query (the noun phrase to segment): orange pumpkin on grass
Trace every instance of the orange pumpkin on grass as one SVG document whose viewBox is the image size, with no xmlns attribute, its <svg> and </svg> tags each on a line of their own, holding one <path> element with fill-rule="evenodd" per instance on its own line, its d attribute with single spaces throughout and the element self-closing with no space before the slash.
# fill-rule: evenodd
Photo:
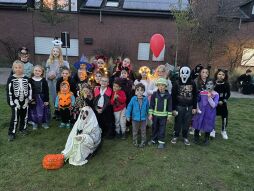
<svg viewBox="0 0 254 191">
<path fill-rule="evenodd" d="M 45 156 L 44 157 L 42 162 L 43 168 L 44 168 L 48 170 L 53 170 L 58 169 L 62 167 L 63 167 L 64 163 L 64 155 L 62 154 L 49 154 Z"/>
</svg>

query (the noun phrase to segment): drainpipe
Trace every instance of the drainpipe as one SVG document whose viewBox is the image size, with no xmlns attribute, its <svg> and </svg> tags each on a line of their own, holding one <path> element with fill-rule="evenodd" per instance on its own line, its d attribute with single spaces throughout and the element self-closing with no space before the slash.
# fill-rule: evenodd
<svg viewBox="0 0 254 191">
<path fill-rule="evenodd" d="M 242 22 L 242 18 L 239 19 L 239 24 L 238 29 L 240 30 Z"/>
<path fill-rule="evenodd" d="M 100 8 L 100 23 L 102 23 L 102 12 Z"/>
</svg>

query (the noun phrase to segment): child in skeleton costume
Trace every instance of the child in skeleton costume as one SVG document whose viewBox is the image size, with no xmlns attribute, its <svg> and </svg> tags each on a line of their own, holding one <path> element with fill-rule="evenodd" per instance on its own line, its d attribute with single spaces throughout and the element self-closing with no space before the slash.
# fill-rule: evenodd
<svg viewBox="0 0 254 191">
<path fill-rule="evenodd" d="M 199 142 L 199 131 L 205 132 L 205 139 L 204 143 L 207 145 L 209 143 L 209 139 L 210 133 L 215 127 L 216 111 L 216 107 L 218 103 L 219 99 L 219 96 L 217 92 L 213 90 L 214 88 L 214 84 L 212 79 L 207 79 L 206 84 L 206 90 L 203 90 L 199 92 L 200 99 L 198 102 L 198 107 L 200 111 L 193 117 L 193 128 L 195 129 L 194 134 L 194 141 L 197 145 Z"/>
<path fill-rule="evenodd" d="M 145 87 L 142 83 L 138 83 L 135 87 L 135 92 L 136 96 L 133 96 L 129 104 L 128 105 L 126 112 L 126 117 L 127 121 L 131 121 L 129 120 L 132 119 L 132 123 L 133 143 L 136 148 L 137 146 L 141 147 L 141 148 L 145 146 L 146 142 L 146 127 L 149 107 L 149 103 L 147 98 L 145 95 L 144 97 Z M 138 134 L 139 128 L 141 131 L 141 142 L 138 146 Z"/>
<path fill-rule="evenodd" d="M 72 111 L 74 121 L 76 121 L 79 115 L 80 111 L 83 107 L 88 106 L 92 107 L 93 103 L 92 102 L 93 97 L 92 92 L 88 84 L 86 83 L 79 83 L 78 86 L 78 90 L 77 94 L 78 96 L 76 97 L 75 104 Z"/>
<path fill-rule="evenodd" d="M 47 82 L 45 78 L 43 78 L 44 74 L 44 70 L 41 65 L 36 65 L 34 68 L 33 73 L 33 77 L 29 79 L 32 87 L 33 95 L 32 94 L 32 99 L 29 106 L 29 114 L 28 119 L 33 122 L 33 130 L 37 130 L 38 124 L 42 124 L 42 126 L 46 129 L 50 128 L 49 127 L 48 125 L 50 118 L 49 97 L 49 93 L 48 86 Z"/>
<path fill-rule="evenodd" d="M 68 82 L 67 81 L 63 81 L 60 85 L 60 92 L 59 92 L 55 102 L 55 108 L 59 110 L 60 115 L 61 119 L 61 123 L 59 127 L 62 128 L 67 127 L 65 128 L 70 128 L 71 113 L 71 109 L 72 109 L 75 103 L 75 98 L 73 94 L 70 90 L 70 86 Z"/>
<path fill-rule="evenodd" d="M 15 138 L 15 134 L 18 126 L 21 133 L 25 135 L 27 134 L 26 127 L 27 129 L 28 108 L 28 104 L 29 102 L 32 98 L 32 89 L 28 77 L 24 76 L 23 71 L 23 64 L 21 61 L 17 60 L 13 63 L 12 69 L 14 73 L 11 77 L 9 77 L 7 84 L 7 99 L 8 103 L 10 106 L 12 111 L 12 115 L 10 123 L 10 125 L 8 133 L 9 137 L 9 141 L 13 141 Z"/>
<path fill-rule="evenodd" d="M 69 164 L 75 165 L 76 166 L 80 166 L 85 164 L 88 162 L 87 158 L 96 150 L 99 145 L 101 141 L 101 130 L 98 123 L 97 119 L 91 107 L 85 106 L 87 107 L 82 108 L 82 109 L 76 122 L 69 135 L 66 143 L 65 148 L 62 152 L 65 158 L 65 160 L 69 160 Z"/>
<path fill-rule="evenodd" d="M 222 120 L 222 125 L 221 134 L 223 138 L 224 139 L 228 139 L 228 136 L 226 131 L 228 122 L 228 117 L 227 100 L 229 99 L 230 95 L 230 86 L 228 82 L 228 72 L 224 70 L 218 70 L 215 74 L 215 85 L 214 89 L 219 95 L 219 102 L 217 108 L 217 115 L 221 116 Z M 215 133 L 214 134 L 215 136 Z M 210 135 L 211 137 L 211 134 Z"/>
<path fill-rule="evenodd" d="M 145 87 L 144 96 L 148 96 L 148 89 L 150 81 L 150 68 L 146 66 L 142 66 L 141 68 L 140 66 L 139 73 L 141 77 L 141 79 L 137 79 L 134 81 L 134 85 L 138 85 L 136 84 L 142 83 Z"/>
<path fill-rule="evenodd" d="M 182 131 L 182 135 L 184 139 L 184 144 L 186 145 L 190 145 L 190 143 L 188 139 L 188 131 L 190 123 L 192 118 L 192 114 L 196 114 L 197 102 L 197 93 L 196 86 L 194 82 L 191 78 L 191 71 L 189 67 L 185 66 L 180 69 L 180 79 L 174 83 L 172 90 L 172 94 L 173 106 L 172 108 L 173 112 L 172 112 L 174 117 L 175 115 L 174 133 L 173 138 L 170 143 L 176 144 L 177 141 L 181 131 Z"/>
<path fill-rule="evenodd" d="M 61 77 L 62 68 L 65 66 L 65 67 L 69 68 L 69 64 L 68 62 L 63 60 L 63 57 L 61 48 L 58 46 L 54 46 L 51 51 L 49 58 L 47 61 L 46 66 L 46 79 L 48 83 L 49 88 L 49 92 L 53 102 L 56 100 L 57 93 L 56 90 L 56 85 L 57 79 Z"/>
<path fill-rule="evenodd" d="M 165 146 L 165 135 L 167 119 L 172 115 L 172 109 L 171 111 L 172 105 L 172 101 L 171 94 L 166 90 L 167 88 L 167 80 L 164 78 L 159 78 L 156 82 L 157 87 L 158 85 L 158 90 L 152 94 L 150 102 L 149 113 L 149 118 L 152 122 L 152 138 L 150 142 L 149 141 L 149 145 L 159 143 L 158 148 L 159 149 L 163 149 Z"/>
</svg>

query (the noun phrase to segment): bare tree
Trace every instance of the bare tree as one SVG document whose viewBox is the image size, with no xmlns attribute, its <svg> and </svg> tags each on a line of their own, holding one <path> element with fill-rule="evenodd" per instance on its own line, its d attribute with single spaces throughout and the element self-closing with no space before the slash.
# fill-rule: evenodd
<svg viewBox="0 0 254 191">
<path fill-rule="evenodd" d="M 70 4 L 68 2 L 64 3 L 60 3 L 56 0 L 51 1 L 47 0 L 40 0 L 35 2 L 35 8 L 39 9 L 40 10 L 41 20 L 42 22 L 51 24 L 52 26 L 56 26 L 56 25 L 65 21 L 68 19 L 68 15 L 64 14 L 62 14 L 60 13 L 65 11 L 65 10 L 70 8 Z"/>
<path fill-rule="evenodd" d="M 14 63 L 12 62 L 18 58 L 18 48 L 21 47 L 22 44 L 21 43 L 16 41 L 13 38 L 9 37 L 5 38 L 7 39 L 0 39 L 0 44 L 2 44 L 4 49 L 5 50 L 7 54 L 6 55 L 7 58 L 9 63 Z"/>
</svg>

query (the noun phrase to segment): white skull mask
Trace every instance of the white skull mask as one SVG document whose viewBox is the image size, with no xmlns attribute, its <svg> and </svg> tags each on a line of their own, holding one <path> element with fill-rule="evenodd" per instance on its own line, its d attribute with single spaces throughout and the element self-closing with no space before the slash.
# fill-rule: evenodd
<svg viewBox="0 0 254 191">
<path fill-rule="evenodd" d="M 189 78 L 191 73 L 191 71 L 189 67 L 185 66 L 181 68 L 180 71 L 180 76 L 182 83 L 184 83 L 185 84 Z"/>
</svg>

